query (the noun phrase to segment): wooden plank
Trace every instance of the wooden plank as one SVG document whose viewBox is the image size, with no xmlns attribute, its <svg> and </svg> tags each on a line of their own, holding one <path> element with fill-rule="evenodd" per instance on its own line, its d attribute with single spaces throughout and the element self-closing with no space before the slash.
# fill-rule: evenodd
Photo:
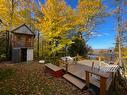
<svg viewBox="0 0 127 95">
<path fill-rule="evenodd" d="M 53 71 L 57 71 L 62 70 L 61 68 L 57 66 L 50 63 L 46 64 L 45 65 L 45 66 L 53 70 Z"/>
<path fill-rule="evenodd" d="M 89 89 L 89 83 L 90 81 L 89 76 L 89 72 L 86 71 L 86 84 Z"/>
<path fill-rule="evenodd" d="M 107 79 L 103 77 L 100 77 L 100 95 L 106 95 L 106 81 Z"/>
<path fill-rule="evenodd" d="M 83 89 L 86 85 L 86 84 L 77 78 L 69 74 L 67 74 L 63 75 L 64 78 L 73 84 L 80 89 Z"/>
</svg>

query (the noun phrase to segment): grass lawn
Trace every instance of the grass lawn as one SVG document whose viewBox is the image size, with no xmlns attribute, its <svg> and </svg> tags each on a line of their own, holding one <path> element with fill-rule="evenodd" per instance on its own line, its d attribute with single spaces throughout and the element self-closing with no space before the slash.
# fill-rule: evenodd
<svg viewBox="0 0 127 95">
<path fill-rule="evenodd" d="M 21 64 L 0 64 L 0 95 L 84 95 L 86 94 L 82 94 L 81 90 L 78 89 L 74 86 L 66 81 L 65 79 L 61 78 L 55 78 L 50 76 L 46 74 L 45 76 L 44 71 L 44 66 L 43 64 L 39 64 L 35 62 L 33 63 Z"/>
</svg>

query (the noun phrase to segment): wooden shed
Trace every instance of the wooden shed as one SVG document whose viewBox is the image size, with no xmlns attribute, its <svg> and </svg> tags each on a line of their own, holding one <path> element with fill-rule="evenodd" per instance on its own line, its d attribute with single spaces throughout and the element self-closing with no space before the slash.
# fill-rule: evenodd
<svg viewBox="0 0 127 95">
<path fill-rule="evenodd" d="M 33 59 L 33 54 L 34 40 L 34 36 L 35 36 L 31 29 L 26 25 L 24 24 L 20 26 L 11 31 L 11 49 L 12 47 L 11 55 L 12 61 L 16 63 L 21 62 L 28 61 L 32 61 Z"/>
</svg>

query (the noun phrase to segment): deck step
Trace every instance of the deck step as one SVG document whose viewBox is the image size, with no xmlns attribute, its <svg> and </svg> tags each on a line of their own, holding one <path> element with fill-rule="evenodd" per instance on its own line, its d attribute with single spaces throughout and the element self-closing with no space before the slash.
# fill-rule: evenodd
<svg viewBox="0 0 127 95">
<path fill-rule="evenodd" d="M 64 78 L 73 84 L 80 89 L 83 89 L 86 85 L 86 83 L 81 81 L 81 80 L 69 74 L 66 74 L 62 76 L 64 77 Z"/>
</svg>

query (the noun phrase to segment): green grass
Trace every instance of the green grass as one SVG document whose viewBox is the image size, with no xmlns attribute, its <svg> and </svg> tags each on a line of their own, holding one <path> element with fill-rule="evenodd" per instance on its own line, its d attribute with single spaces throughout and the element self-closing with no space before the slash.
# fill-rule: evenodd
<svg viewBox="0 0 127 95">
<path fill-rule="evenodd" d="M 6 79 L 15 74 L 15 69 L 13 68 L 5 68 L 7 69 L 3 68 L 0 68 L 0 80 L 2 80 Z"/>
</svg>

